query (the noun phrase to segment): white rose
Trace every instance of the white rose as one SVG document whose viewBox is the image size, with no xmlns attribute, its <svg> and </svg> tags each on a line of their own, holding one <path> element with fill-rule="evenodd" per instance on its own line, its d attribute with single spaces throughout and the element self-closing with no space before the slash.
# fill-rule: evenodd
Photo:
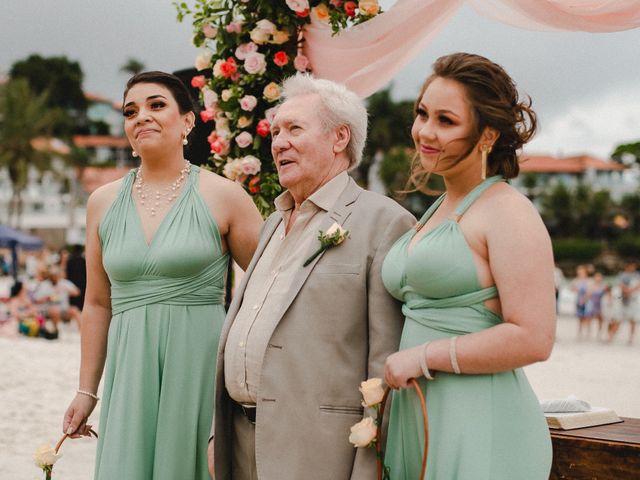
<svg viewBox="0 0 640 480">
<path fill-rule="evenodd" d="M 356 447 L 367 447 L 375 440 L 377 433 L 377 427 L 372 417 L 366 417 L 366 418 L 357 423 L 350 428 L 349 442 L 353 444 Z"/>
<path fill-rule="evenodd" d="M 371 407 L 380 403 L 381 403 L 385 392 L 382 386 L 382 380 L 379 378 L 372 378 L 365 381 L 361 382 L 359 389 L 362 394 L 363 398 L 363 406 L 367 407 Z"/>
<path fill-rule="evenodd" d="M 256 23 L 256 28 L 258 28 L 270 34 L 273 34 L 277 29 L 276 25 L 266 19 L 262 19 Z"/>
<path fill-rule="evenodd" d="M 271 36 L 271 34 L 261 29 L 257 28 L 254 28 L 250 33 L 250 37 L 252 41 L 256 44 L 263 44 L 267 43 Z"/>
<path fill-rule="evenodd" d="M 221 93 L 221 97 L 222 101 L 226 102 L 232 98 L 233 96 L 233 92 L 229 89 L 224 89 Z"/>
<path fill-rule="evenodd" d="M 280 98 L 280 89 L 278 85 L 274 82 L 269 82 L 271 83 L 267 84 L 263 90 L 263 94 L 265 98 L 269 101 L 274 102 Z"/>
<path fill-rule="evenodd" d="M 332 236 L 337 232 L 339 232 L 338 240 L 336 241 L 335 245 L 337 245 L 343 242 L 347 235 L 347 231 L 342 228 L 337 222 L 334 222 L 325 233 L 326 236 Z"/>
<path fill-rule="evenodd" d="M 199 71 L 203 70 L 209 67 L 211 62 L 212 54 L 211 52 L 204 52 L 202 53 L 196 57 L 195 64 L 196 69 Z"/>
<path fill-rule="evenodd" d="M 41 468 L 54 465 L 58 459 L 63 455 L 61 454 L 56 454 L 54 449 L 49 445 L 43 445 L 38 448 L 35 452 L 33 458 L 36 465 Z"/>
</svg>

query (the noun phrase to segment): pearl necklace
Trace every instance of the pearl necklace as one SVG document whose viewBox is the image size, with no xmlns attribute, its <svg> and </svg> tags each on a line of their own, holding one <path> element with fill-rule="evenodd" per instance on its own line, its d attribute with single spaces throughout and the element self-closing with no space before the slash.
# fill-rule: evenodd
<svg viewBox="0 0 640 480">
<path fill-rule="evenodd" d="M 140 203 L 149 214 L 154 217 L 158 211 L 169 207 L 173 201 L 177 197 L 181 187 L 185 179 L 189 174 L 191 170 L 191 163 L 186 159 L 184 166 L 181 170 L 177 179 L 167 186 L 162 189 L 158 189 L 153 192 L 151 187 L 144 183 L 142 172 L 143 169 L 141 165 L 136 172 L 135 190 L 140 199 Z"/>
</svg>

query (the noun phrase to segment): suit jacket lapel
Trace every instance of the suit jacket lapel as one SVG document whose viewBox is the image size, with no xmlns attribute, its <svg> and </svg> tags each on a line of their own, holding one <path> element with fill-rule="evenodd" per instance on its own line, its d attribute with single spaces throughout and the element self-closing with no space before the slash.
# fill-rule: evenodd
<svg viewBox="0 0 640 480">
<path fill-rule="evenodd" d="M 342 226 L 351 214 L 352 206 L 362 191 L 364 190 L 357 185 L 353 179 L 349 177 L 349 182 L 340 196 L 332 209 L 326 213 L 320 225 L 320 229 L 324 232 L 335 222 Z M 325 253 L 323 252 L 319 255 L 306 267 L 301 266 L 305 260 L 315 253 L 320 246 L 319 241 L 315 240 L 301 263 L 293 281 L 292 286 L 282 304 L 279 312 L 277 316 L 281 319 L 297 295 L 315 266 Z"/>
</svg>

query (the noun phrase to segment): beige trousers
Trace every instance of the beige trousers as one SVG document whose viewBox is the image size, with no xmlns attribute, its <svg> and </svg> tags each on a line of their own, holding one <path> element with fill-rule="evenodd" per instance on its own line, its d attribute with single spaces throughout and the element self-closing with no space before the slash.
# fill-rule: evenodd
<svg viewBox="0 0 640 480">
<path fill-rule="evenodd" d="M 232 480 L 258 480 L 256 467 L 255 446 L 255 425 L 250 422 L 239 407 L 235 406 L 233 410 L 232 435 Z"/>
</svg>

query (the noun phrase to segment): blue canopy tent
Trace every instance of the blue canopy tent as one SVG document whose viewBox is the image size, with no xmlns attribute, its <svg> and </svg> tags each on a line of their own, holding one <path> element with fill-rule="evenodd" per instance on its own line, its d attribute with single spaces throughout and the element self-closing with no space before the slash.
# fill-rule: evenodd
<svg viewBox="0 0 640 480">
<path fill-rule="evenodd" d="M 29 250 L 36 250 L 42 248 L 43 242 L 40 238 L 33 236 L 12 228 L 0 224 L 0 248 L 10 248 L 12 257 L 12 273 L 14 280 L 17 280 L 18 263 L 17 254 L 18 248 Z"/>
</svg>

